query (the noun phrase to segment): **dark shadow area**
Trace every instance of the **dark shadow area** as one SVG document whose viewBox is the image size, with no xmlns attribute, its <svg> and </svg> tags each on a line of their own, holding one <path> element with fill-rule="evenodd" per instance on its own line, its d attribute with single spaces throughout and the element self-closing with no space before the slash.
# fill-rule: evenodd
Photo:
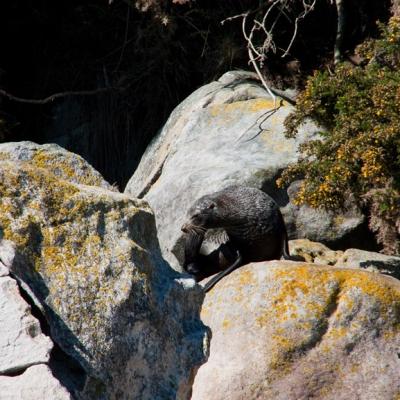
<svg viewBox="0 0 400 400">
<path fill-rule="evenodd" d="M 116 182 L 121 190 L 137 166 L 147 145 L 164 124 L 174 107 L 198 87 L 235 68 L 249 69 L 246 43 L 242 35 L 240 18 L 221 24 L 222 20 L 259 7 L 259 1 L 247 0 L 218 2 L 206 0 L 179 5 L 170 3 L 165 7 L 165 19 L 156 18 L 151 12 L 141 13 L 124 1 L 103 2 L 77 0 L 43 1 L 20 0 L 0 3 L 0 88 L 15 96 L 30 99 L 42 99 L 55 93 L 93 91 L 91 95 L 72 94 L 41 105 L 15 101 L 0 96 L 0 141 L 32 140 L 39 143 L 54 142 L 81 155 L 112 183 Z M 263 72 L 279 85 L 298 86 L 308 73 L 331 62 L 336 26 L 336 10 L 329 2 L 317 2 L 315 10 L 300 23 L 296 41 L 289 55 L 282 59 L 279 54 L 269 56 Z M 349 0 L 347 7 L 345 41 L 344 51 L 351 52 L 355 45 L 376 32 L 376 20 L 388 20 L 390 1 L 372 2 L 365 0 Z M 286 19 L 282 18 L 274 40 L 283 45 L 293 36 L 293 18 L 301 4 L 294 1 Z M 291 61 L 298 61 L 299 69 L 295 79 L 287 68 Z"/>
<path fill-rule="evenodd" d="M 341 239 L 333 241 L 323 241 L 321 242 L 330 248 L 330 249 L 335 250 L 345 250 L 349 248 L 355 248 L 362 249 L 368 251 L 378 252 L 382 250 L 382 246 L 377 243 L 375 235 L 371 231 L 368 226 L 368 222 L 366 220 L 350 233 L 344 235 Z"/>
<path fill-rule="evenodd" d="M 370 260 L 366 261 L 360 262 L 360 267 L 365 269 L 369 267 L 373 267 L 380 271 L 382 273 L 393 277 L 397 279 L 400 279 L 400 270 L 398 266 L 396 265 L 392 265 L 388 262 L 386 262 L 375 260 Z"/>
<path fill-rule="evenodd" d="M 16 370 L 15 370 L 8 372 L 2 372 L 0 376 L 13 377 L 19 376 L 23 374 L 24 372 L 31 366 Z"/>
<path fill-rule="evenodd" d="M 264 182 L 261 188 L 262 191 L 266 193 L 273 198 L 280 208 L 284 207 L 290 202 L 289 197 L 286 188 L 278 188 L 276 184 L 277 179 L 281 177 L 282 171 L 283 170 L 279 170 L 272 178 L 265 181 Z"/>
</svg>

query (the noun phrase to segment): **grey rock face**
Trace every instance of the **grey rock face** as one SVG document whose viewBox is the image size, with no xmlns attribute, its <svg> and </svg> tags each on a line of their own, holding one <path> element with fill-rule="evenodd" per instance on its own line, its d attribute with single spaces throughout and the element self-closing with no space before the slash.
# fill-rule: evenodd
<svg viewBox="0 0 400 400">
<path fill-rule="evenodd" d="M 345 268 L 359 268 L 366 269 L 372 272 L 377 271 L 400 279 L 400 257 L 386 255 L 374 252 L 365 251 L 357 249 L 347 249 L 338 259 L 335 266 Z"/>
<path fill-rule="evenodd" d="M 38 168 L 46 169 L 56 177 L 74 183 L 96 186 L 115 191 L 118 190 L 104 180 L 104 178 L 79 155 L 69 152 L 56 144 L 49 144 L 39 145 L 33 142 L 25 141 L 20 142 L 10 142 L 0 144 L 0 160 L 19 161 L 29 162 L 31 166 L 35 166 Z"/>
<path fill-rule="evenodd" d="M 297 150 L 300 144 L 314 136 L 319 129 L 311 123 L 304 124 L 296 139 L 285 139 L 283 121 L 293 109 L 290 105 L 277 99 L 278 109 L 274 109 L 274 103 L 251 73 L 239 72 L 229 72 L 216 81 L 202 87 L 193 93 L 174 110 L 162 131 L 149 146 L 144 155 L 138 168 L 128 183 L 125 192 L 134 197 L 142 197 L 147 200 L 155 212 L 160 243 L 164 257 L 177 269 L 182 261 L 182 236 L 179 229 L 184 221 L 186 210 L 201 196 L 212 193 L 234 184 L 252 186 L 263 190 L 273 197 L 281 207 L 287 206 L 282 210 L 291 237 L 303 236 L 304 230 L 300 230 L 302 210 L 287 204 L 289 200 L 286 191 L 277 189 L 275 182 L 283 169 L 298 159 Z M 318 213 L 314 223 L 325 226 L 319 229 L 318 241 L 331 239 L 334 232 L 334 239 L 340 238 L 362 223 L 363 217 L 355 211 L 354 215 L 344 215 L 342 221 L 337 220 L 339 227 L 333 231 L 332 215 Z M 309 224 L 308 232 L 314 232 L 316 227 Z"/>
<path fill-rule="evenodd" d="M 0 375 L 21 371 L 32 365 L 48 362 L 53 344 L 49 338 L 42 333 L 39 322 L 31 315 L 29 305 L 24 301 L 19 292 L 16 282 L 9 277 L 0 277 Z"/>
<path fill-rule="evenodd" d="M 131 199 L 127 196 L 96 186 L 76 183 L 76 177 L 57 173 L 54 169 L 37 165 L 28 156 L 27 160 L 0 160 L 0 237 L 13 244 L 16 256 L 8 260 L 10 272 L 26 285 L 44 313 L 49 324 L 53 340 L 85 370 L 88 378 L 83 392 L 78 394 L 85 399 L 185 399 L 189 397 L 192 380 L 196 370 L 206 360 L 208 345 L 208 331 L 198 317 L 204 294 L 192 279 L 183 277 L 171 269 L 162 258 L 157 239 L 154 216 L 145 201 Z M 42 156 L 46 159 L 48 155 L 44 146 Z"/>
<path fill-rule="evenodd" d="M 347 206 L 347 211 L 343 211 L 339 213 L 335 213 L 331 211 L 326 211 L 322 209 L 315 209 L 305 205 L 299 207 L 293 204 L 293 201 L 302 181 L 295 181 L 289 186 L 287 190 L 289 202 L 282 210 L 288 225 L 288 228 L 293 238 L 306 238 L 315 242 L 322 242 L 337 248 L 339 244 L 341 248 L 354 247 L 375 247 L 375 242 L 372 233 L 368 230 L 366 220 L 362 213 L 349 202 Z"/>
<path fill-rule="evenodd" d="M 50 359 L 50 353 L 53 348 L 53 343 L 50 338 L 43 334 L 39 321 L 31 314 L 31 308 L 22 296 L 15 280 L 8 276 L 2 276 L 0 280 L 0 400 L 40 400 L 45 399 L 66 400 L 72 399 L 69 393 L 63 386 L 51 373 L 49 368 L 46 364 Z M 10 243 L 0 244 L 0 254 L 6 259 L 5 255 L 10 249 Z M 5 253 L 4 248 L 8 250 Z"/>
<path fill-rule="evenodd" d="M 30 367 L 21 375 L 13 377 L 0 376 L 0 400 L 44 400 L 48 399 L 55 400 L 73 400 L 70 394 L 52 374 L 48 366 L 43 364 Z"/>
<path fill-rule="evenodd" d="M 226 277 L 207 294 L 202 311 L 202 319 L 211 327 L 213 335 L 208 362 L 201 367 L 195 379 L 192 400 L 257 400 L 294 400 L 305 399 L 328 400 L 394 400 L 400 392 L 400 360 L 398 356 L 400 345 L 400 282 L 394 278 L 356 269 L 343 269 L 312 264 L 276 261 L 245 265 Z"/>
<path fill-rule="evenodd" d="M 344 251 L 333 251 L 323 244 L 311 241 L 307 239 L 297 239 L 289 242 L 290 254 L 302 256 L 307 262 L 325 265 L 331 265 L 340 268 L 349 268 L 364 269 L 373 272 L 377 272 L 392 276 L 398 279 L 400 278 L 400 257 L 386 255 L 381 253 L 373 252 L 350 248 Z"/>
<path fill-rule="evenodd" d="M 291 255 L 298 255 L 304 258 L 305 262 L 314 263 L 322 265 L 335 265 L 338 259 L 343 253 L 343 251 L 334 251 L 330 249 L 326 246 L 322 244 L 317 242 L 313 242 L 307 239 L 298 239 L 289 241 L 289 249 Z"/>
</svg>

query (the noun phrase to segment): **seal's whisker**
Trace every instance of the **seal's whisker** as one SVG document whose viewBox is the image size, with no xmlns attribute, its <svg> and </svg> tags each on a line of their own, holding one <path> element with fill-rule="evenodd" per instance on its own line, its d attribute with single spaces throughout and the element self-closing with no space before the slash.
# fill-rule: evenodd
<svg viewBox="0 0 400 400">
<path fill-rule="evenodd" d="M 206 232 L 206 228 L 203 228 L 205 227 L 189 224 L 191 225 L 186 225 L 185 228 L 187 233 L 199 234 L 203 234 Z"/>
</svg>

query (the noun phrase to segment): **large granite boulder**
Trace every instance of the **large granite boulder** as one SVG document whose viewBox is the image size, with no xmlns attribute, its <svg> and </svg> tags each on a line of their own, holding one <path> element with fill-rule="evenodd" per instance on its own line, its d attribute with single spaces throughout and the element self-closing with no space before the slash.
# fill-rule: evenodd
<svg viewBox="0 0 400 400">
<path fill-rule="evenodd" d="M 297 400 L 301 399 L 342 400 L 354 399 L 371 400 L 392 400 L 398 398 L 400 391 L 400 282 L 394 278 L 355 269 L 343 269 L 312 264 L 276 261 L 245 265 L 219 282 L 206 296 L 202 311 L 202 319 L 211 327 L 213 335 L 208 362 L 200 368 L 194 383 L 192 400 L 250 400 L 254 399 L 273 400 Z"/>
<path fill-rule="evenodd" d="M 0 240 L 13 244 L 15 253 L 8 251 L 3 262 L 26 289 L 44 314 L 50 329 L 52 339 L 83 368 L 86 378 L 85 387 L 72 395 L 86 399 L 187 399 L 190 394 L 192 380 L 197 369 L 205 360 L 207 353 L 208 331 L 198 318 L 203 296 L 202 290 L 191 279 L 183 277 L 169 267 L 162 258 L 157 239 L 154 216 L 147 203 L 107 189 L 93 184 L 57 169 L 57 165 L 66 162 L 62 154 L 58 155 L 53 168 L 46 163 L 40 164 L 27 157 L 20 158 L 2 157 L 0 151 Z M 52 148 L 43 147 L 40 155 L 45 160 L 52 157 Z"/>
<path fill-rule="evenodd" d="M 274 102 L 251 73 L 237 71 L 227 73 L 218 80 L 200 88 L 183 101 L 173 112 L 161 132 L 149 146 L 125 190 L 129 195 L 146 199 L 155 212 L 159 237 L 163 254 L 174 267 L 179 269 L 183 254 L 180 227 L 185 219 L 186 210 L 201 196 L 216 191 L 233 184 L 245 184 L 264 190 L 274 198 L 282 208 L 291 237 L 301 237 L 309 233 L 313 240 L 335 243 L 346 237 L 363 223 L 363 216 L 355 209 L 339 218 L 326 212 L 317 212 L 315 217 L 310 217 L 310 210 L 290 205 L 287 190 L 278 190 L 275 183 L 284 168 L 298 159 L 297 151 L 300 144 L 315 136 L 318 129 L 314 124 L 308 123 L 302 126 L 296 139 L 285 139 L 283 122 L 294 107 L 278 98 L 275 106 Z M 304 215 L 308 216 L 305 226 Z"/>
<path fill-rule="evenodd" d="M 114 191 L 118 190 L 103 179 L 100 173 L 96 170 L 80 156 L 70 152 L 61 147 L 56 144 L 49 144 L 39 145 L 33 142 L 26 141 L 20 142 L 9 142 L 0 144 L 0 160 L 19 161 L 29 162 L 30 166 L 48 170 L 57 178 L 65 180 L 70 182 L 92 186 L 97 186 Z"/>
</svg>

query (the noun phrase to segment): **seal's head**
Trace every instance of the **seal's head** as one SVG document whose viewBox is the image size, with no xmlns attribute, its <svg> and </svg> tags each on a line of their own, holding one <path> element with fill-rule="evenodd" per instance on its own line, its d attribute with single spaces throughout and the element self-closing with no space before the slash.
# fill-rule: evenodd
<svg viewBox="0 0 400 400">
<path fill-rule="evenodd" d="M 204 196 L 197 200 L 194 204 L 188 211 L 187 216 L 188 216 L 187 221 L 181 228 L 183 232 L 187 233 L 195 231 L 196 232 L 202 231 L 203 232 L 208 229 L 215 227 L 216 211 L 218 207 L 216 201 L 209 196 Z"/>
</svg>

